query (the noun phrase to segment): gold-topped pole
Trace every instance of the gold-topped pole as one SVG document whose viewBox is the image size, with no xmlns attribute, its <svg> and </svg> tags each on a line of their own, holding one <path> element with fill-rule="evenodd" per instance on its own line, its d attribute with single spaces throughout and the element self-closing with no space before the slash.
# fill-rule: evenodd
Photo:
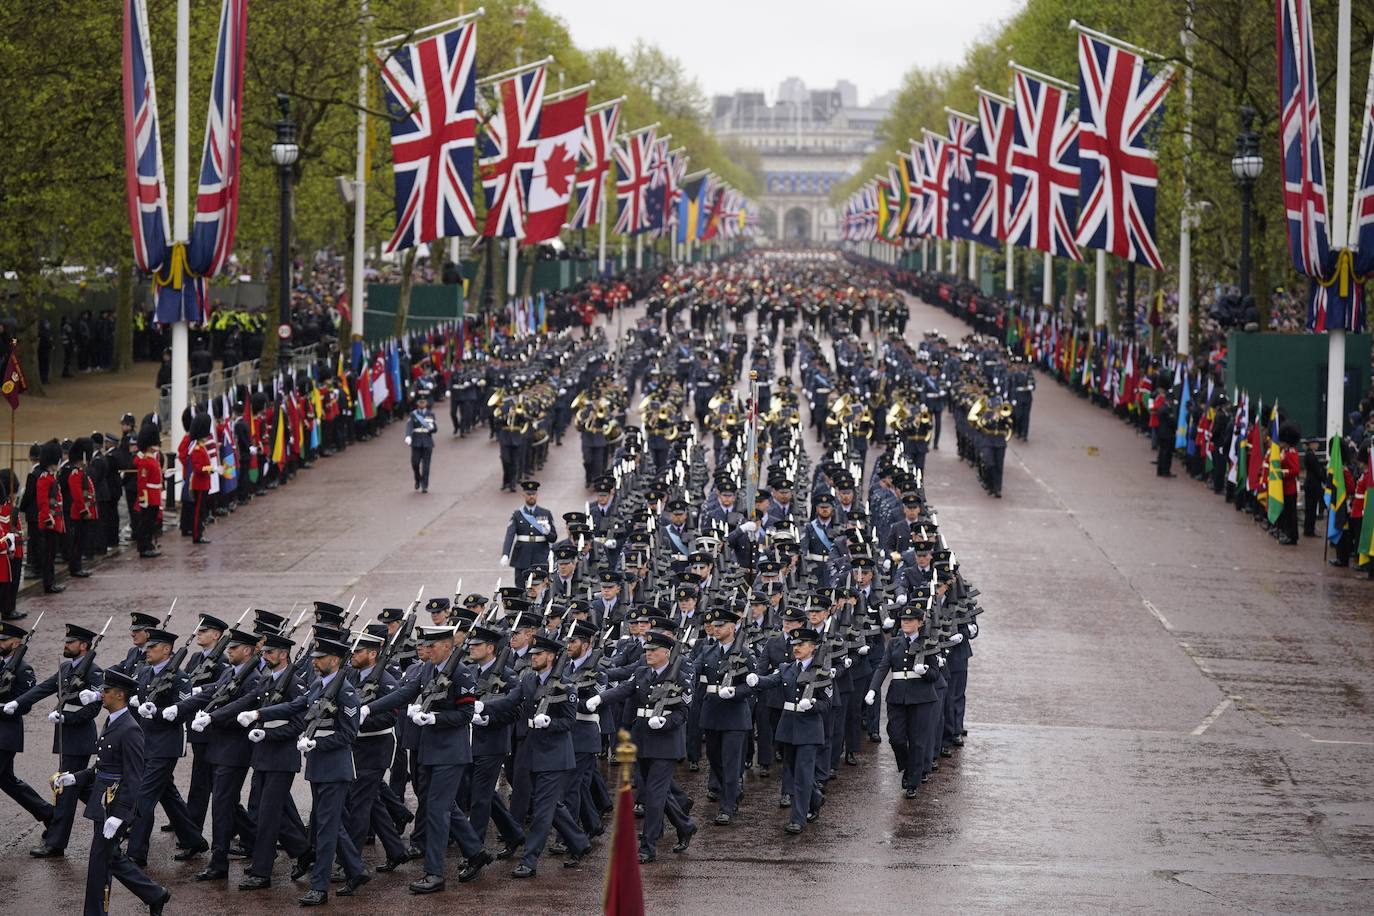
<svg viewBox="0 0 1374 916">
<path fill-rule="evenodd" d="M 618 730 L 618 743 L 616 749 L 616 756 L 620 771 L 620 786 L 628 786 L 632 785 L 632 773 L 636 761 L 637 747 L 630 739 L 630 732 L 624 728 Z"/>
</svg>

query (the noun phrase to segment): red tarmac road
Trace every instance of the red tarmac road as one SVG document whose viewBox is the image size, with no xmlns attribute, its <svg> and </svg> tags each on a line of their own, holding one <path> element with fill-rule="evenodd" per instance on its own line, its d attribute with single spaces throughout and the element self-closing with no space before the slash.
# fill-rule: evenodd
<svg viewBox="0 0 1374 916">
<path fill-rule="evenodd" d="M 1239 910 L 1368 911 L 1374 908 L 1374 620 L 1374 587 L 1347 574 L 1328 574 L 1311 545 L 1284 549 L 1191 481 L 1156 479 L 1145 442 L 1124 425 L 1047 380 L 1037 389 L 1029 442 L 1010 445 L 1003 500 L 986 498 L 947 438 L 927 464 L 928 492 L 949 539 L 987 606 L 969 680 L 969 742 L 913 801 L 903 801 L 888 745 L 870 745 L 858 768 L 844 767 L 818 823 L 796 838 L 783 835 L 777 780 L 749 777 L 740 818 L 729 828 L 712 827 L 702 777 L 682 772 L 703 829 L 686 855 L 664 852 L 644 873 L 649 913 L 787 912 L 795 914 L 1072 911 L 1227 912 Z M 183 633 L 197 610 L 234 618 L 248 605 L 284 612 L 297 602 L 368 597 L 368 611 L 409 602 L 421 584 L 429 595 L 450 593 L 460 574 L 466 591 L 490 592 L 498 577 L 499 541 L 516 498 L 500 492 L 497 447 L 483 435 L 438 442 L 429 495 L 413 493 L 401 432 L 393 426 L 384 437 L 351 449 L 210 529 L 213 546 L 195 549 L 170 532 L 160 561 L 120 556 L 58 598 L 26 597 L 21 609 L 49 614 L 30 654 L 41 679 L 56 664 L 61 619 L 96 627 L 115 614 L 107 656 L 122 655 L 128 610 L 161 611 L 178 595 L 176 630 Z M 598 913 L 604 875 L 604 843 L 579 871 L 566 871 L 550 856 L 535 881 L 515 882 L 501 866 L 436 898 L 414 898 L 404 890 L 419 866 L 379 876 L 353 899 L 331 899 L 328 912 L 405 914 L 470 907 L 485 913 Z M 25 854 L 39 832 L 16 805 L 0 799 L 2 913 L 77 913 L 90 823 L 80 819 L 66 859 L 37 862 Z M 247 914 L 295 909 L 300 892 L 279 861 L 273 889 L 252 894 L 189 880 L 202 863 L 173 863 L 170 834 L 155 833 L 150 872 L 174 890 L 168 913 Z M 576 436 L 551 453 L 542 500 L 559 515 L 584 503 Z M 53 771 L 46 703 L 30 714 L 20 776 L 38 784 Z M 956 338 L 968 329 L 942 312 L 916 303 L 911 328 L 939 327 Z M 145 912 L 117 885 L 111 913 Z M 309 793 L 299 780 L 296 797 L 304 813 Z"/>
</svg>

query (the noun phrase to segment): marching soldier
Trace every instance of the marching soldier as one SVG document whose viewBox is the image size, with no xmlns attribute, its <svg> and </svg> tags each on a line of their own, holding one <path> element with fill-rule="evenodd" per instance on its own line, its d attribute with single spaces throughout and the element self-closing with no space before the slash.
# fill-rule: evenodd
<svg viewBox="0 0 1374 916">
<path fill-rule="evenodd" d="M 552 511 L 538 505 L 539 481 L 525 480 L 520 484 L 524 492 L 523 505 L 512 513 L 503 542 L 500 565 L 513 567 L 516 580 L 523 587 L 527 571 L 533 567 L 547 568 L 549 548 L 558 541 L 555 520 Z"/>
<path fill-rule="evenodd" d="M 22 657 L 16 658 L 16 654 L 29 637 L 29 632 L 9 621 L 0 622 L 0 701 L 3 705 L 0 717 L 0 789 L 17 802 L 37 821 L 47 825 L 53 818 L 54 808 L 14 773 L 14 757 L 24 749 L 24 730 L 22 717 L 18 715 L 18 698 L 34 687 L 36 680 L 32 667 Z"/>
</svg>

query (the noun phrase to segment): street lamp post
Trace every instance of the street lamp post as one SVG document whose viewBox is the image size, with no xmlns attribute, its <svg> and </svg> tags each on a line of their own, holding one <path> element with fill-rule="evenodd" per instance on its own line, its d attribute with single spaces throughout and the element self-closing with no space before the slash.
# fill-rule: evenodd
<svg viewBox="0 0 1374 916">
<path fill-rule="evenodd" d="M 291 171 L 300 154 L 296 140 L 296 126 L 289 116 L 289 97 L 279 93 L 276 100 L 282 117 L 276 123 L 276 138 L 271 148 L 272 159 L 278 168 L 280 195 L 278 269 L 279 290 L 278 363 L 285 366 L 287 358 L 286 346 L 291 334 L 291 308 L 290 219 Z"/>
<path fill-rule="evenodd" d="M 1235 154 L 1231 161 L 1232 172 L 1241 190 L 1242 200 L 1241 242 L 1239 269 L 1240 273 L 1239 287 L 1242 304 L 1250 292 L 1250 226 L 1254 183 L 1263 170 L 1263 159 L 1259 151 L 1259 135 L 1251 129 L 1256 112 L 1253 108 L 1244 105 L 1240 110 L 1241 130 L 1236 139 Z"/>
</svg>

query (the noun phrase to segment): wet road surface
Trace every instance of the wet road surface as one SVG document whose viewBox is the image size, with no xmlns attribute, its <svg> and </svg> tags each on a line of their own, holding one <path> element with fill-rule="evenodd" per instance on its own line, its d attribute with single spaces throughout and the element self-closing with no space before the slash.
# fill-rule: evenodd
<svg viewBox="0 0 1374 916">
<path fill-rule="evenodd" d="M 911 802 L 903 799 L 888 745 L 868 745 L 859 767 L 842 767 L 819 821 L 798 838 L 783 835 L 777 780 L 748 777 L 740 815 L 728 829 L 711 826 L 703 776 L 682 771 L 702 831 L 685 855 L 671 854 L 671 831 L 644 879 L 651 914 L 728 912 L 855 913 L 1066 911 L 1161 912 L 1372 911 L 1374 901 L 1374 587 L 1321 565 L 1319 543 L 1284 549 L 1189 479 L 1155 479 L 1143 438 L 1051 381 L 1040 380 L 1028 442 L 1009 447 L 1003 500 L 989 499 L 954 454 L 951 430 L 927 464 L 929 496 L 964 567 L 982 590 L 986 614 L 970 672 L 967 743 Z M 30 657 L 42 679 L 58 655 L 58 618 L 97 627 L 115 613 L 107 656 L 122 657 L 125 614 L 133 608 L 158 612 L 179 595 L 176 630 L 184 633 L 194 610 L 232 618 L 249 605 L 285 612 L 295 602 L 369 596 L 369 611 L 408 602 L 422 583 L 428 595 L 450 593 L 459 574 L 467 591 L 490 592 L 498 576 L 499 539 L 517 498 L 500 492 L 497 448 L 483 435 L 438 442 L 429 495 L 413 493 L 399 428 L 359 445 L 209 530 L 214 545 L 196 552 L 170 532 L 162 560 L 115 559 L 56 599 L 26 598 L 23 610 L 50 609 Z M 407 914 L 462 907 L 489 913 L 599 913 L 605 842 L 576 872 L 547 855 L 536 880 L 516 883 L 499 862 L 473 884 L 458 886 L 451 860 L 447 893 L 427 899 L 407 894 L 419 863 L 376 877 L 355 899 L 330 898 L 330 912 Z M 90 823 L 80 818 L 65 860 L 35 861 L 25 854 L 39 830 L 8 800 L 0 802 L 0 913 L 76 913 L 84 877 Z M 304 885 L 292 885 L 279 858 L 273 889 L 251 894 L 190 881 L 202 863 L 173 863 L 170 834 L 155 833 L 149 872 L 174 890 L 168 913 L 245 914 L 294 909 Z M 575 435 L 550 453 L 542 501 L 558 514 L 582 506 L 580 457 Z M 53 770 L 46 702 L 29 715 L 19 775 L 38 784 Z M 943 312 L 915 303 L 910 328 L 938 327 L 957 338 L 968 329 Z M 111 913 L 145 912 L 117 886 Z M 297 780 L 297 805 L 308 808 L 308 788 Z"/>
</svg>

